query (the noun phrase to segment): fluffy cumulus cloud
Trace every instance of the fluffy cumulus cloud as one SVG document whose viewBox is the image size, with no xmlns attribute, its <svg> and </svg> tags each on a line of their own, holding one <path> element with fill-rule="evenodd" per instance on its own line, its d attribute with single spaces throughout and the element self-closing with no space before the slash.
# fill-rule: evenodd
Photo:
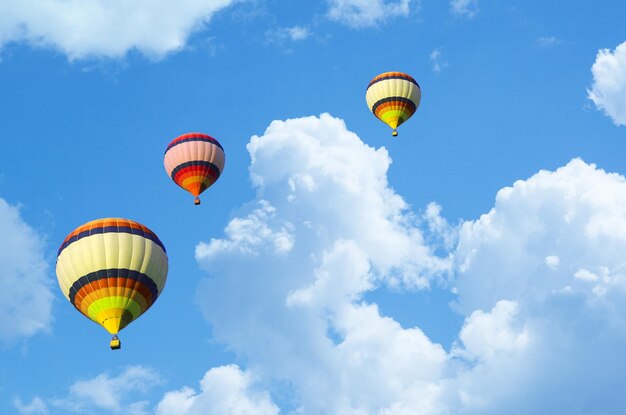
<svg viewBox="0 0 626 415">
<path fill-rule="evenodd" d="M 341 22 L 351 27 L 357 28 L 370 27 L 375 26 L 395 17 L 408 16 L 412 8 L 418 7 L 419 2 L 415 0 L 326 0 L 329 4 L 328 17 L 332 20 Z"/>
<path fill-rule="evenodd" d="M 19 0 L 4 0 L 0 5 L 0 47 L 12 42 L 26 42 L 32 45 L 53 48 L 62 52 L 73 60 L 93 57 L 116 58 L 124 57 L 130 50 L 136 50 L 151 58 L 158 59 L 170 52 L 181 49 L 185 44 L 191 32 L 202 28 L 216 12 L 230 5 L 235 0 L 182 0 L 174 2 L 166 0 L 140 0 L 136 1 L 114 0 L 34 0 L 26 2 Z"/>
<path fill-rule="evenodd" d="M 502 299 L 524 299 L 540 301 L 548 293 L 584 293 L 603 292 L 618 284 L 624 263 L 619 254 L 626 242 L 626 184 L 621 176 L 607 173 L 576 159 L 554 172 L 542 171 L 526 181 L 518 181 L 513 186 L 502 189 L 497 194 L 495 207 L 478 220 L 464 223 L 460 231 L 456 258 L 459 274 L 456 282 L 459 294 L 458 307 L 465 313 L 478 309 L 489 309 Z M 490 286 L 490 290 L 482 290 L 483 286 Z"/>
<path fill-rule="evenodd" d="M 613 52 L 608 49 L 602 49 L 598 51 L 595 62 L 591 68 L 594 80 L 592 87 L 588 92 L 588 96 L 595 104 L 598 109 L 602 110 L 605 114 L 611 118 L 616 125 L 621 126 L 626 125 L 626 41 L 618 46 Z"/>
<path fill-rule="evenodd" d="M 396 321 L 381 314 L 377 306 L 363 301 L 363 294 L 382 285 L 412 289 L 425 287 L 449 272 L 450 260 L 433 255 L 434 248 L 428 247 L 419 225 L 429 223 L 434 232 L 448 230 L 440 220 L 438 207 L 433 206 L 425 216 L 412 214 L 404 200 L 388 186 L 386 175 L 391 161 L 386 150 L 368 147 L 338 119 L 323 113 L 319 116 L 273 122 L 262 136 L 254 136 L 248 145 L 252 161 L 249 171 L 259 196 L 245 214 L 230 220 L 224 239 L 213 239 L 197 246 L 196 258 L 212 275 L 199 288 L 197 300 L 213 328 L 216 338 L 247 358 L 255 371 L 262 379 L 292 385 L 302 413 L 358 414 L 392 409 L 405 395 L 416 396 L 418 408 L 429 408 L 437 387 L 430 383 L 445 369 L 446 354 L 442 347 L 431 342 L 419 328 L 403 329 Z"/>
<path fill-rule="evenodd" d="M 617 413 L 626 403 L 621 375 L 626 369 L 626 361 L 619 355 L 626 345 L 626 261 L 626 180 L 577 159 L 554 171 L 542 171 L 498 192 L 493 209 L 476 219 L 452 228 L 441 216 L 441 207 L 433 203 L 418 214 L 387 184 L 387 171 L 391 161 L 385 149 L 369 148 L 338 119 L 325 115 L 273 122 L 262 136 L 254 136 L 248 145 L 251 158 L 250 174 L 258 197 L 229 222 L 223 237 L 198 244 L 195 257 L 210 275 L 198 288 L 197 300 L 217 339 L 247 362 L 246 372 L 232 365 L 208 371 L 198 391 L 186 388 L 168 393 L 158 408 L 174 405 L 187 415 L 211 405 L 225 405 L 209 387 L 219 377 L 226 386 L 220 397 L 240 396 L 237 401 L 262 413 L 280 413 L 370 415 L 438 414 Z M 366 299 L 364 294 L 388 285 L 399 291 L 425 288 L 440 282 L 457 293 L 453 309 L 465 317 L 456 341 L 448 350 L 430 339 L 419 327 L 404 327 Z"/>
<path fill-rule="evenodd" d="M 465 17 L 470 19 L 476 16 L 479 10 L 478 5 L 478 0 L 452 0 L 450 3 L 450 9 L 453 14 L 459 16 Z"/>
<path fill-rule="evenodd" d="M 279 415 L 279 409 L 273 404 L 267 392 L 254 389 L 252 376 L 248 373 L 241 371 L 236 365 L 228 365 L 209 370 L 200 383 L 200 392 L 188 387 L 167 393 L 156 408 L 156 415 Z"/>
<path fill-rule="evenodd" d="M 626 386 L 618 374 L 626 369 L 626 364 L 617 351 L 626 346 L 626 264 L 622 253 L 626 247 L 626 182 L 622 176 L 608 173 L 577 158 L 555 171 L 543 171 L 498 192 L 494 208 L 475 221 L 468 221 L 461 226 L 455 257 L 458 273 L 456 281 L 458 296 L 456 309 L 469 316 L 459 336 L 465 350 L 456 354 L 475 364 L 470 371 L 462 372 L 455 381 L 468 413 L 501 413 L 514 407 L 518 413 L 617 413 L 626 403 L 626 398 L 615 391 Z"/>
<path fill-rule="evenodd" d="M 51 309 L 53 297 L 52 290 L 52 282 L 49 277 L 47 263 L 44 258 L 44 245 L 43 238 L 22 219 L 18 208 L 9 204 L 5 200 L 0 198 L 0 342 L 11 343 L 19 339 L 26 338 L 40 332 L 48 330 L 51 320 Z"/>
<path fill-rule="evenodd" d="M 77 381 L 70 386 L 68 396 L 61 399 L 53 399 L 49 400 L 49 406 L 65 411 L 63 412 L 96 414 L 100 413 L 134 415 L 145 415 L 152 413 L 149 409 L 149 402 L 145 400 L 135 400 L 140 396 L 146 393 L 161 382 L 160 375 L 151 369 L 141 366 L 131 366 L 126 368 L 118 375 L 114 376 L 104 373 L 90 379 Z"/>
</svg>

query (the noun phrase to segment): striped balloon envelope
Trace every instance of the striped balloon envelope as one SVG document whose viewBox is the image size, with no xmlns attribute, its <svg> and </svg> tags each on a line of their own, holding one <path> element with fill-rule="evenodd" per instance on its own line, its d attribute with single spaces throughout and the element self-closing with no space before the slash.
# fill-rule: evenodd
<svg viewBox="0 0 626 415">
<path fill-rule="evenodd" d="M 393 129 L 392 135 L 397 136 L 397 127 L 409 119 L 415 112 L 419 106 L 421 99 L 421 92 L 420 87 L 414 78 L 405 73 L 399 72 L 386 72 L 375 77 L 369 84 L 366 91 L 366 101 L 369 108 L 376 117 L 388 125 Z"/>
<path fill-rule="evenodd" d="M 179 136 L 170 142 L 164 154 L 164 165 L 167 173 L 175 183 L 196 197 L 194 201 L 196 205 L 200 204 L 200 194 L 215 183 L 222 173 L 225 162 L 225 153 L 220 143 L 214 138 L 202 133 L 190 133 Z"/>
<path fill-rule="evenodd" d="M 114 336 L 111 345 L 112 350 L 119 348 L 120 344 L 117 334 L 151 307 L 163 290 L 166 280 L 168 268 L 168 259 L 164 245 L 152 231 L 143 225 L 128 219 L 108 218 L 91 221 L 77 228 L 66 237 L 58 251 L 56 270 L 59 285 L 65 297 L 81 313 L 103 327 Z"/>
</svg>

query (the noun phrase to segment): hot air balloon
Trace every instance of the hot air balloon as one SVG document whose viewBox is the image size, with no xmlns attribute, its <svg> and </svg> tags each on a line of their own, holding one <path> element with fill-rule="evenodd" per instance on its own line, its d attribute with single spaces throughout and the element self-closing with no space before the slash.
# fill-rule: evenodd
<svg viewBox="0 0 626 415">
<path fill-rule="evenodd" d="M 113 335 L 110 345 L 111 349 L 119 349 L 121 345 L 118 333 L 152 306 L 164 288 L 168 269 L 168 260 L 165 247 L 154 233 L 142 224 L 127 219 L 113 218 L 93 220 L 77 228 L 66 237 L 59 249 L 56 266 L 57 279 L 63 294 L 78 311 L 104 328 Z"/>
<path fill-rule="evenodd" d="M 175 183 L 195 196 L 194 204 L 199 205 L 200 201 L 199 195 L 216 182 L 223 170 L 225 162 L 225 154 L 221 145 L 216 139 L 205 134 L 197 133 L 188 133 L 178 137 L 169 143 L 164 155 L 164 165 L 167 173 Z"/>
<path fill-rule="evenodd" d="M 388 125 L 393 129 L 392 134 L 394 137 L 398 134 L 396 129 L 413 115 L 419 106 L 421 98 L 421 92 L 420 87 L 414 78 L 405 73 L 399 72 L 386 72 L 375 77 L 369 84 L 366 91 L 366 99 L 368 107 L 376 117 Z"/>
</svg>

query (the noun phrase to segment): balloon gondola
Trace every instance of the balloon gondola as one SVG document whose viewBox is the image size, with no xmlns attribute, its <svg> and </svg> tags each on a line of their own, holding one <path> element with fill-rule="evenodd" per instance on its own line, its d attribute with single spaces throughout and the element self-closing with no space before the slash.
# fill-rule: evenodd
<svg viewBox="0 0 626 415">
<path fill-rule="evenodd" d="M 118 336 L 116 335 L 114 335 L 110 342 L 110 346 L 111 350 L 116 350 L 121 348 L 121 342 Z"/>
</svg>

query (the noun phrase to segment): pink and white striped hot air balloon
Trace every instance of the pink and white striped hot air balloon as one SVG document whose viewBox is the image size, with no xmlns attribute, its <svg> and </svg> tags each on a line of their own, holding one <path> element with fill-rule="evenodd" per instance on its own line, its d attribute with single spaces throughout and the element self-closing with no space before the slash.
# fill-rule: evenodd
<svg viewBox="0 0 626 415">
<path fill-rule="evenodd" d="M 167 173 L 175 183 L 195 196 L 194 204 L 199 205 L 200 201 L 199 195 L 217 181 L 223 170 L 225 162 L 225 153 L 220 143 L 214 138 L 202 133 L 190 133 L 179 136 L 170 142 L 164 154 L 164 165 Z"/>
</svg>

